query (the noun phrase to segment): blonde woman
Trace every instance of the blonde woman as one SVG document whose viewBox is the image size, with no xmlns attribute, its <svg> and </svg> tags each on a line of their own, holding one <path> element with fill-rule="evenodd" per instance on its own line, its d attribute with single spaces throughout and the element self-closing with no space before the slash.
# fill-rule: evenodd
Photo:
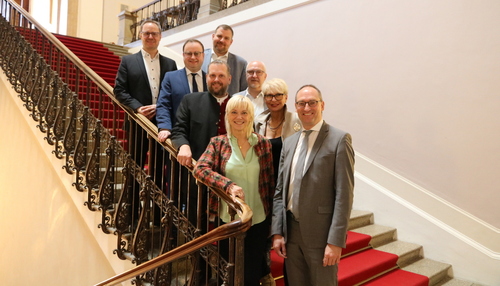
<svg viewBox="0 0 500 286">
<path fill-rule="evenodd" d="M 282 147 L 282 143 L 285 138 L 297 132 L 302 130 L 302 125 L 295 111 L 293 113 L 287 110 L 286 104 L 288 97 L 288 87 L 284 80 L 278 78 L 274 78 L 265 82 L 262 88 L 266 105 L 267 105 L 268 109 L 255 118 L 255 131 L 270 140 L 272 145 L 272 149 L 274 166 L 274 173 L 277 180 L 278 172 L 279 160 Z"/>
<path fill-rule="evenodd" d="M 252 227 L 247 231 L 245 239 L 244 274 L 244 286 L 258 286 L 260 278 L 269 274 L 263 270 L 262 264 L 267 254 L 267 240 L 269 233 L 272 208 L 272 202 L 274 191 L 274 181 L 273 164 L 271 152 L 271 143 L 262 136 L 253 132 L 254 110 L 252 102 L 246 97 L 239 95 L 235 95 L 227 102 L 225 119 L 227 134 L 212 138 L 205 151 L 198 161 L 194 169 L 194 174 L 197 179 L 211 187 L 219 188 L 224 190 L 234 197 L 240 197 L 249 205 L 253 212 Z M 230 219 L 225 202 L 218 205 L 216 200 L 210 200 L 210 211 L 218 215 L 222 223 L 228 223 Z M 222 246 L 221 251 L 227 251 L 227 246 Z M 228 242 L 221 240 L 221 245 Z M 222 253 L 226 258 L 228 253 Z"/>
</svg>

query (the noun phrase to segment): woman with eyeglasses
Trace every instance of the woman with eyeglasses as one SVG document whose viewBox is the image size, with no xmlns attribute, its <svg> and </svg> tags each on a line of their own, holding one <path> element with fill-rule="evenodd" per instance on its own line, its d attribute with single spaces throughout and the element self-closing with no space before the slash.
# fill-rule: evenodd
<svg viewBox="0 0 500 286">
<path fill-rule="evenodd" d="M 277 179 L 278 173 L 280 155 L 282 147 L 282 143 L 285 138 L 297 132 L 302 130 L 302 126 L 296 112 L 287 111 L 286 103 L 288 98 L 288 87 L 284 80 L 277 78 L 265 81 L 262 87 L 262 91 L 268 109 L 255 118 L 255 131 L 271 141 L 272 146 L 273 160 L 275 179 Z"/>
<path fill-rule="evenodd" d="M 270 140 L 272 146 L 273 166 L 275 177 L 275 184 L 278 176 L 280 156 L 283 140 L 294 133 L 302 130 L 302 125 L 296 113 L 287 111 L 286 103 L 288 98 L 288 87 L 284 80 L 277 78 L 265 81 L 262 87 L 262 92 L 264 95 L 264 99 L 268 109 L 256 117 L 255 122 L 255 131 Z M 262 285 L 275 285 L 274 280 L 269 281 L 272 276 L 264 278 Z M 270 269 L 270 257 L 267 255 L 264 269 Z M 269 249 L 271 248 L 270 241 L 269 243 Z M 269 284 L 264 284 L 265 280 Z"/>
<path fill-rule="evenodd" d="M 218 188 L 226 191 L 230 196 L 242 198 L 253 211 L 252 225 L 246 233 L 244 241 L 244 286 L 259 286 L 259 278 L 270 274 L 263 269 L 262 264 L 268 252 L 267 243 L 270 232 L 272 205 L 275 184 L 270 142 L 262 136 L 253 132 L 254 112 L 254 107 L 252 103 L 247 97 L 240 95 L 235 95 L 227 102 L 225 120 L 227 134 L 211 138 L 210 142 L 205 151 L 198 161 L 194 169 L 194 176 L 200 181 L 211 187 Z M 228 223 L 231 219 L 227 211 L 227 205 L 223 202 L 217 205 L 217 199 L 210 198 L 210 212 L 218 216 L 222 223 Z M 228 257 L 226 244 L 228 240 L 222 240 L 220 250 L 223 257 Z"/>
</svg>

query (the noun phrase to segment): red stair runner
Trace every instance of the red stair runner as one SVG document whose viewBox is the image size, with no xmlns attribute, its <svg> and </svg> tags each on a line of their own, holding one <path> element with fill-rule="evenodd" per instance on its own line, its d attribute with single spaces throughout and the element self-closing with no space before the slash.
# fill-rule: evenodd
<svg viewBox="0 0 500 286">
<path fill-rule="evenodd" d="M 339 280 L 339 286 L 349 286 L 361 283 L 370 279 L 374 279 L 361 285 L 366 286 L 396 286 L 400 285 L 409 286 L 427 286 L 429 279 L 425 276 L 402 270 L 397 268 L 398 255 L 388 253 L 369 248 L 370 236 L 363 234 L 349 231 L 347 235 L 346 247 L 342 252 L 342 257 L 339 266 L 338 278 Z M 283 271 L 284 260 L 277 255 L 272 249 L 271 252 L 271 272 L 276 281 L 277 286 L 284 286 Z M 381 275 L 381 276 L 375 279 L 372 278 Z"/>
<path fill-rule="evenodd" d="M 398 259 L 397 255 L 392 254 L 372 249 L 366 250 L 341 259 L 338 272 L 339 286 L 347 286 L 356 284 L 367 280 L 376 275 L 390 270 L 394 268 Z"/>
<path fill-rule="evenodd" d="M 395 270 L 390 272 L 369 282 L 362 284 L 364 286 L 389 286 L 402 285 L 425 286 L 429 286 L 429 278 L 425 276 L 399 269 Z"/>
<path fill-rule="evenodd" d="M 120 58 L 110 51 L 101 43 L 83 39 L 63 35 L 53 34 L 88 66 L 92 69 L 108 83 L 113 87 L 118 68 L 120 63 Z M 112 135 L 116 136 L 119 141 L 126 145 L 125 136 L 123 129 L 125 114 L 123 110 L 115 105 L 111 99 L 105 94 L 100 93 L 96 90 L 87 94 L 86 76 L 82 72 L 79 77 L 80 81 L 78 89 L 78 98 L 91 109 L 92 114 L 101 120 L 102 124 L 109 129 Z M 35 36 L 35 30 L 19 28 L 19 32 L 27 39 L 38 52 L 46 56 L 49 54 L 50 49 L 42 45 L 45 43 Z M 66 80 L 71 89 L 75 90 L 75 82 L 76 74 L 74 70 L 70 69 L 68 73 L 65 69 L 61 70 L 57 70 L 57 63 L 52 62 L 53 69 L 58 71 L 60 77 Z M 61 59 L 61 64 L 65 64 L 65 59 Z"/>
</svg>

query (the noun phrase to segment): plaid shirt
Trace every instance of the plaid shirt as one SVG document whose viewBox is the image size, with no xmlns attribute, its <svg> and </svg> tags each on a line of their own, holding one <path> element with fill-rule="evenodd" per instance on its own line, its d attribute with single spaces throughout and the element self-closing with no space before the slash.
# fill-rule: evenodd
<svg viewBox="0 0 500 286">
<path fill-rule="evenodd" d="M 225 167 L 232 153 L 231 146 L 227 135 L 222 135 L 211 138 L 210 142 L 202 156 L 199 159 L 194 169 L 194 176 L 200 181 L 211 187 L 221 189 L 227 192 L 229 187 L 233 184 L 230 178 L 225 177 Z M 258 134 L 253 133 L 257 138 L 257 144 L 253 147 L 259 159 L 260 170 L 259 173 L 259 182 L 258 186 L 260 195 L 266 216 L 270 215 L 272 211 L 272 203 L 274 192 L 274 178 L 273 161 L 270 141 Z M 218 214 L 218 200 L 216 195 L 210 195 L 210 212 L 214 214 Z"/>
</svg>

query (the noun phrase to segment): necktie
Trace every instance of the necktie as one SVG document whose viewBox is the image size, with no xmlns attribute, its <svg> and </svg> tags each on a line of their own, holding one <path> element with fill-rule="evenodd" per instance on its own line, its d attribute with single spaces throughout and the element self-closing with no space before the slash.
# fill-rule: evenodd
<svg viewBox="0 0 500 286">
<path fill-rule="evenodd" d="M 299 217 L 299 197 L 302 178 L 303 176 L 305 161 L 308 149 L 308 138 L 312 131 L 313 130 L 306 130 L 302 132 L 304 132 L 304 136 L 302 140 L 302 144 L 299 153 L 295 167 L 295 174 L 293 184 L 293 195 L 292 208 L 294 216 L 297 220 Z"/>
<path fill-rule="evenodd" d="M 194 73 L 191 73 L 192 77 L 192 82 L 193 92 L 198 92 L 199 90 L 198 91 L 198 86 L 196 80 L 196 75 L 198 74 Z"/>
</svg>

